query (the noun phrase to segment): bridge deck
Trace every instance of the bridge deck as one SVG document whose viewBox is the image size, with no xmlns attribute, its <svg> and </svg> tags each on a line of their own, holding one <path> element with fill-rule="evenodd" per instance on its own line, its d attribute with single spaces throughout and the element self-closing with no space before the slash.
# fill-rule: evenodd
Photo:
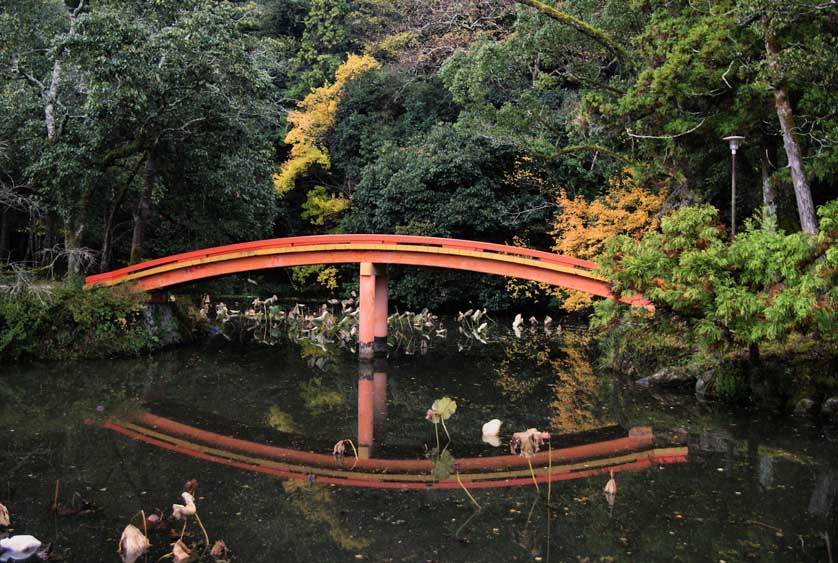
<svg viewBox="0 0 838 563">
<path fill-rule="evenodd" d="M 256 270 L 318 264 L 361 263 L 398 264 L 456 269 L 525 279 L 573 289 L 617 300 L 606 280 L 597 273 L 598 265 L 590 261 L 532 249 L 466 240 L 418 236 L 353 234 L 349 235 L 322 235 L 263 240 L 204 249 L 156 259 L 86 278 L 86 287 L 134 282 L 141 289 L 150 291 L 206 278 Z M 651 304 L 640 296 L 618 298 L 627 303 L 651 308 Z"/>
<path fill-rule="evenodd" d="M 137 274 L 165 266 L 212 261 L 216 259 L 229 259 L 235 256 L 264 254 L 273 251 L 307 251 L 315 248 L 337 250 L 370 249 L 377 245 L 398 245 L 398 250 L 420 250 L 416 246 L 441 249 L 468 251 L 507 256 L 525 257 L 541 262 L 592 271 L 599 267 L 595 262 L 532 249 L 484 242 L 436 237 L 392 235 L 349 234 L 345 235 L 316 235 L 262 240 L 202 249 L 155 259 L 86 278 L 86 285 L 120 283 Z"/>
</svg>

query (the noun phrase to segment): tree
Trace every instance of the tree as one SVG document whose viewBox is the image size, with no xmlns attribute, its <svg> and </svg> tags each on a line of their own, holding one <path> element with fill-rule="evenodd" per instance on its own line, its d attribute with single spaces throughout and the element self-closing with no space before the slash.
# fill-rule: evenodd
<svg viewBox="0 0 838 563">
<path fill-rule="evenodd" d="M 794 189 L 801 226 L 804 232 L 817 233 L 818 225 L 811 190 L 803 164 L 803 148 L 795 133 L 795 119 L 790 88 L 796 80 L 807 89 L 816 90 L 823 79 L 822 68 L 835 63 L 836 59 L 834 51 L 837 45 L 834 35 L 834 26 L 829 19 L 830 6 L 810 0 L 798 0 L 780 3 L 761 0 L 749 0 L 740 6 L 743 15 L 759 29 L 764 40 L 764 63 L 761 74 L 768 83 L 773 94 L 774 105 L 782 134 L 783 143 Z M 834 77 L 831 85 L 835 86 Z"/>
<path fill-rule="evenodd" d="M 258 120 L 271 118 L 266 69 L 258 67 L 249 53 L 260 47 L 237 29 L 236 22 L 249 14 L 246 10 L 226 4 L 210 5 L 189 1 L 171 18 L 167 13 L 139 10 L 128 23 L 119 7 L 94 13 L 88 21 L 91 36 L 113 37 L 115 28 L 125 35 L 109 44 L 100 40 L 79 53 L 83 62 L 91 66 L 91 87 L 101 93 L 94 100 L 100 112 L 107 108 L 114 117 L 108 124 L 117 137 L 108 139 L 116 148 L 105 155 L 105 161 L 138 158 L 143 160 L 142 189 L 134 212 L 131 261 L 136 263 L 142 256 L 146 226 L 158 181 L 178 182 L 172 177 L 171 156 L 183 156 L 210 151 L 227 136 L 231 140 L 226 153 L 251 159 L 264 127 Z M 93 66 L 93 62 L 106 54 L 110 64 Z M 226 159 L 227 164 L 236 166 L 235 159 Z M 179 150 L 184 145 L 192 150 Z"/>
<path fill-rule="evenodd" d="M 459 110 L 453 101 L 449 92 L 436 76 L 417 76 L 409 72 L 386 67 L 366 72 L 347 84 L 335 117 L 335 124 L 326 140 L 331 161 L 331 172 L 335 178 L 334 183 L 340 185 L 351 194 L 360 182 L 363 168 L 378 159 L 381 148 L 390 143 L 399 143 L 428 131 L 440 123 L 449 123 L 456 120 Z"/>
<path fill-rule="evenodd" d="M 592 124 L 579 112 L 581 97 L 590 83 L 604 84 L 620 93 L 624 87 L 621 76 L 628 70 L 613 63 L 613 54 L 606 49 L 592 48 L 589 40 L 581 41 L 577 30 L 535 11 L 521 8 L 511 33 L 496 40 L 486 37 L 473 43 L 469 51 L 458 52 L 449 58 L 440 70 L 441 77 L 463 109 L 458 122 L 476 135 L 514 143 L 529 154 L 552 161 L 554 184 L 563 185 L 571 194 L 584 193 L 593 196 L 607 184 L 607 180 L 631 159 L 620 154 L 621 148 L 615 144 L 609 128 Z M 639 25 L 634 14 L 609 2 L 605 7 L 586 18 L 608 33 L 633 34 Z M 571 2 L 563 6 L 574 11 L 574 18 L 581 20 L 580 10 L 588 4 Z"/>
<path fill-rule="evenodd" d="M 371 0 L 370 4 L 389 5 L 390 10 L 379 10 L 385 14 L 377 31 L 366 40 L 366 49 L 380 60 L 385 61 L 397 68 L 411 74 L 428 76 L 434 74 L 449 57 L 459 50 L 468 48 L 473 42 L 481 39 L 498 38 L 508 34 L 513 10 L 510 3 L 479 0 L 437 0 L 430 2 L 419 0 L 403 0 L 393 1 Z"/>
<path fill-rule="evenodd" d="M 608 188 L 604 195 L 590 201 L 581 196 L 570 198 L 565 190 L 561 190 L 556 201 L 556 210 L 550 233 L 556 239 L 552 249 L 556 253 L 583 259 L 596 260 L 601 256 L 608 240 L 618 235 L 627 236 L 637 240 L 647 233 L 659 228 L 659 216 L 667 196 L 666 189 L 660 186 L 653 192 L 638 185 L 632 178 L 628 169 L 610 179 Z M 593 300 L 587 293 L 514 279 L 507 282 L 507 289 L 514 296 L 548 296 L 559 299 L 562 307 L 569 312 L 591 307 Z"/>
<path fill-rule="evenodd" d="M 61 150 L 56 146 L 62 139 L 62 133 L 69 116 L 68 107 L 60 98 L 72 94 L 77 79 L 68 67 L 68 43 L 76 39 L 78 33 L 78 23 L 87 8 L 84 0 L 80 0 L 68 9 L 63 2 L 55 1 L 46 2 L 24 1 L 4 8 L 0 20 L 0 32 L 7 42 L 0 55 L 4 78 L 2 96 L 14 119 L 7 122 L 15 128 L 3 132 L 11 140 L 18 154 L 31 162 L 46 148 Z M 61 214 L 66 249 L 69 257 L 69 271 L 77 273 L 81 267 L 80 255 L 77 251 L 85 223 L 78 218 L 78 209 L 65 208 Z M 14 172 L 21 177 L 12 181 L 16 183 L 27 180 L 32 174 L 23 166 Z M 21 138 L 20 131 L 28 133 L 28 139 L 34 138 L 47 147 L 36 148 L 28 144 L 26 138 Z M 75 185 L 82 187 L 90 185 L 82 177 L 75 178 Z M 33 127 L 30 120 L 36 120 L 43 128 L 43 134 Z M 37 33 L 25 32 L 37 28 Z M 54 181 L 61 182 L 61 174 Z"/>
<path fill-rule="evenodd" d="M 605 47 L 621 57 L 624 61 L 628 62 L 632 61 L 630 53 L 623 47 L 612 37 L 607 33 L 581 20 L 566 12 L 561 11 L 537 0 L 515 0 L 519 3 L 530 6 L 540 11 L 556 21 L 569 26 Z"/>
<path fill-rule="evenodd" d="M 639 239 L 647 232 L 657 229 L 659 225 L 658 215 L 663 207 L 667 194 L 666 189 L 658 189 L 656 194 L 635 184 L 627 170 L 610 179 L 608 189 L 605 195 L 590 202 L 579 196 L 571 199 L 563 189 L 557 201 L 558 211 L 551 232 L 556 240 L 553 250 L 558 253 L 586 259 L 595 259 L 601 254 L 608 239 L 618 235 Z"/>
<path fill-rule="evenodd" d="M 638 240 L 625 236 L 611 238 L 600 261 L 602 271 L 612 282 L 617 293 L 641 292 L 656 304 L 656 315 L 670 316 L 696 341 L 709 348 L 748 347 L 755 357 L 760 343 L 783 341 L 792 333 L 805 333 L 816 330 L 833 332 L 838 312 L 837 270 L 838 199 L 819 209 L 824 228 L 817 237 L 801 232 L 790 234 L 753 220 L 746 221 L 744 231 L 727 244 L 717 211 L 713 206 L 687 207 L 678 210 L 661 220 L 661 230 L 648 233 Z M 628 318 L 634 315 L 614 303 L 597 303 L 597 323 L 614 322 L 623 311 Z"/>
<path fill-rule="evenodd" d="M 474 43 L 468 51 L 452 55 L 439 72 L 463 110 L 458 122 L 479 135 L 513 140 L 532 153 L 554 159 L 560 183 L 572 194 L 581 191 L 592 196 L 606 185 L 605 180 L 626 164 L 650 180 L 669 178 L 673 203 L 724 201 L 729 183 L 729 153 L 720 138 L 734 133 L 747 135 L 750 143 L 739 153 L 741 206 L 752 209 L 762 203 L 784 202 L 782 187 L 786 174 L 774 154 L 780 139 L 797 142 L 799 152 L 785 151 L 788 163 L 798 160 L 805 169 L 790 180 L 798 186 L 798 209 L 808 217 L 803 228 L 811 231 L 811 203 L 801 182 L 805 174 L 818 177 L 824 201 L 832 187 L 826 171 L 836 171 L 835 116 L 835 40 L 830 5 L 804 0 L 791 3 L 721 1 L 699 8 L 687 1 L 632 0 L 627 7 L 625 2 L 568 0 L 557 8 L 530 0 L 520 2 L 538 10 L 519 10 L 513 34 L 493 40 L 487 37 Z M 794 129 L 777 121 L 776 102 L 788 100 L 787 110 L 801 114 L 805 128 Z M 777 55 L 768 58 L 763 29 L 765 13 L 773 23 Z M 596 44 L 579 40 L 580 33 L 596 39 Z"/>
<path fill-rule="evenodd" d="M 508 184 L 506 179 L 509 163 L 515 161 L 518 152 L 513 146 L 492 144 L 469 136 L 444 123 L 402 145 L 390 144 L 382 147 L 379 158 L 366 167 L 342 225 L 344 232 L 369 232 L 451 237 L 502 243 L 511 241 L 515 234 L 527 235 L 541 229 L 548 212 L 538 205 L 543 201 L 534 189 Z M 410 271 L 410 277 L 392 276 L 391 294 L 412 306 L 426 307 L 473 300 L 483 304 L 508 305 L 501 300 L 503 280 L 481 278 L 481 283 L 475 284 L 475 276 L 451 272 L 443 273 L 425 270 Z M 519 213 L 533 208 L 540 210 L 532 213 Z"/>
<path fill-rule="evenodd" d="M 304 22 L 305 29 L 301 38 L 299 48 L 292 62 L 292 71 L 293 85 L 290 89 L 290 96 L 298 99 L 313 90 L 326 84 L 335 74 L 347 54 L 359 51 L 357 44 L 349 34 L 349 18 L 351 7 L 349 0 L 311 0 Z"/>
<path fill-rule="evenodd" d="M 335 118 L 345 89 L 350 82 L 365 72 L 378 68 L 380 64 L 369 56 L 350 55 L 347 59 L 337 70 L 333 83 L 316 88 L 298 104 L 299 110 L 290 112 L 287 121 L 293 126 L 284 139 L 291 147 L 289 158 L 282 164 L 280 172 L 274 175 L 274 185 L 279 193 L 283 194 L 293 189 L 297 180 L 308 172 L 315 165 L 327 170 L 331 166 L 328 150 L 325 145 L 327 136 L 335 125 Z M 323 225 L 329 217 L 333 218 L 345 209 L 348 202 L 346 195 L 328 195 L 325 186 L 317 186 L 307 194 L 304 215 L 317 225 Z"/>
<path fill-rule="evenodd" d="M 130 208 L 131 260 L 137 261 L 144 255 L 148 230 L 162 203 L 174 197 L 176 209 L 188 207 L 199 213 L 185 222 L 201 220 L 208 206 L 204 198 L 226 198 L 226 218 L 242 213 L 241 202 L 248 201 L 253 207 L 239 216 L 250 229 L 229 229 L 226 236 L 240 237 L 242 232 L 264 233 L 272 227 L 273 197 L 270 186 L 269 128 L 276 116 L 272 96 L 271 59 L 277 58 L 276 44 L 245 33 L 253 7 L 185 0 L 157 3 L 100 0 L 91 8 L 81 4 L 71 12 L 56 8 L 54 20 L 65 23 L 52 28 L 22 23 L 47 18 L 42 12 L 19 10 L 3 16 L 10 26 L 45 29 L 44 42 L 55 42 L 55 47 L 35 61 L 26 43 L 14 44 L 9 57 L 17 74 L 31 74 L 29 96 L 44 96 L 29 68 L 59 76 L 52 115 L 28 113 L 15 138 L 28 162 L 25 175 L 52 214 L 62 217 L 68 249 L 101 235 L 103 267 L 108 267 L 116 242 L 115 229 Z M 183 235 L 194 231 L 179 224 L 176 232 Z M 169 239 L 170 249 L 178 249 L 178 238 Z M 71 262 L 70 271 L 78 274 L 80 264 Z M 45 127 L 46 135 L 38 134 L 38 127 Z M 196 242 L 191 236 L 180 245 Z M 168 212 L 165 221 L 175 218 Z"/>
</svg>

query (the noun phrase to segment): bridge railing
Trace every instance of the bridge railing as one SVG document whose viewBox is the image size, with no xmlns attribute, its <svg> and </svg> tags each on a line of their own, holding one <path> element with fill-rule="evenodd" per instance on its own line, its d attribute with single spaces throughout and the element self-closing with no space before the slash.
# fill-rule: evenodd
<svg viewBox="0 0 838 563">
<path fill-rule="evenodd" d="M 599 265 L 590 261 L 538 250 L 499 244 L 449 238 L 401 235 L 346 234 L 336 235 L 314 235 L 262 240 L 215 247 L 182 253 L 151 260 L 105 273 L 89 276 L 85 280 L 87 286 L 119 278 L 131 274 L 166 265 L 237 253 L 245 253 L 259 250 L 309 246 L 346 245 L 348 251 L 353 245 L 364 244 L 376 244 L 410 246 L 437 246 L 441 248 L 524 257 L 535 260 L 589 271 L 596 270 Z"/>
</svg>

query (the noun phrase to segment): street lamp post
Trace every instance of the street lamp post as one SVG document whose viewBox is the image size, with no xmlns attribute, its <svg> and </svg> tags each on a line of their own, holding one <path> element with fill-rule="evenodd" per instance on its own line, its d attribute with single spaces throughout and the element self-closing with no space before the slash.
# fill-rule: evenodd
<svg viewBox="0 0 838 563">
<path fill-rule="evenodd" d="M 736 231 L 736 156 L 737 150 L 742 142 L 745 140 L 745 136 L 734 136 L 725 137 L 723 140 L 728 141 L 732 156 L 731 183 L 731 238 L 735 237 Z"/>
</svg>

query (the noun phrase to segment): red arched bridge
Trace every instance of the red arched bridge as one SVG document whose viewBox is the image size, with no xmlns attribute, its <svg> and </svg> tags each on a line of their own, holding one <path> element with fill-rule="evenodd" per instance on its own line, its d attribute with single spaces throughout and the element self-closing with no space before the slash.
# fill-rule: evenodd
<svg viewBox="0 0 838 563">
<path fill-rule="evenodd" d="M 373 355 L 374 342 L 386 349 L 387 321 L 387 280 L 385 266 L 389 264 L 436 267 L 507 276 L 549 284 L 621 301 L 638 306 L 651 307 L 650 302 L 641 296 L 619 298 L 613 294 L 608 283 L 597 272 L 598 265 L 593 262 L 532 249 L 466 240 L 416 236 L 359 234 L 309 236 L 264 240 L 204 249 L 152 260 L 113 271 L 87 277 L 85 287 L 133 282 L 138 288 L 149 291 L 206 278 L 263 269 L 322 264 L 360 263 L 360 288 L 359 351 L 363 359 Z"/>
</svg>

